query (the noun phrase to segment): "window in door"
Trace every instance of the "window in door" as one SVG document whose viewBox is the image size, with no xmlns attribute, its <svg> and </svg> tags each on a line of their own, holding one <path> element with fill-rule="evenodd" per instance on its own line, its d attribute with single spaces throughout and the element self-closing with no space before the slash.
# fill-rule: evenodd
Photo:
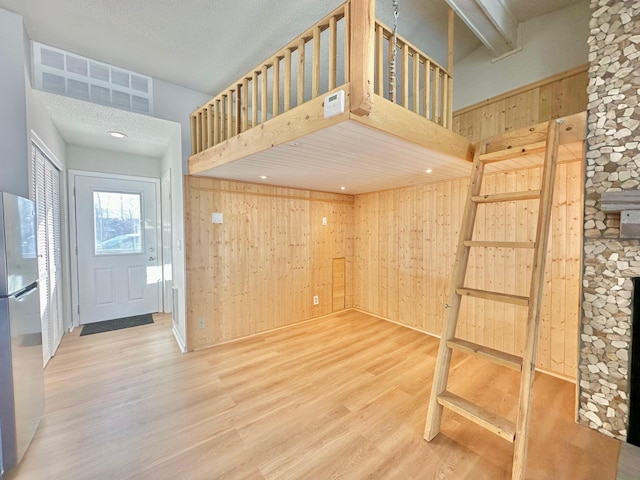
<svg viewBox="0 0 640 480">
<path fill-rule="evenodd" d="M 95 255 L 108 255 L 139 254 L 143 252 L 142 223 L 142 196 L 137 193 L 125 193 L 106 191 L 93 191 Z"/>
</svg>

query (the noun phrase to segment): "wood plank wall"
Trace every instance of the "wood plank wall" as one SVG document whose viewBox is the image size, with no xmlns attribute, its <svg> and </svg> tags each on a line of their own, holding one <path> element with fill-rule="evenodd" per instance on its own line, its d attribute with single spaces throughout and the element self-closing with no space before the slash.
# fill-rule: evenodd
<svg viewBox="0 0 640 480">
<path fill-rule="evenodd" d="M 353 242 L 353 196 L 274 187 L 189 176 L 185 181 L 187 277 L 187 308 L 189 349 L 197 349 L 331 313 L 340 302 L 335 302 L 340 286 L 333 286 L 334 259 L 344 259 L 343 296 L 345 309 L 352 306 L 351 277 Z M 211 224 L 214 211 L 223 214 L 223 224 Z M 313 295 L 319 295 L 319 305 L 313 306 Z M 327 217 L 327 225 L 322 225 L 322 217 Z"/>
<path fill-rule="evenodd" d="M 355 207 L 353 307 L 426 332 L 440 336 L 468 180 L 459 179 L 433 184 L 356 196 Z M 558 165 L 552 221 L 552 236 L 546 271 L 538 363 L 538 367 L 571 379 L 576 375 L 581 242 L 582 161 L 576 160 Z M 521 354 L 526 314 L 525 308 L 466 298 L 463 302 L 458 333 L 460 337 L 511 353 Z M 472 249 L 467 279 L 467 286 L 528 296 L 531 252 L 493 249 Z M 534 241 L 537 200 L 480 206 L 474 239 L 525 241 Z M 506 190 L 540 189 L 541 168 L 536 168 L 486 175 L 482 193 L 499 193 Z"/>
<path fill-rule="evenodd" d="M 588 102 L 587 90 L 588 80 L 588 66 L 584 65 L 484 101 L 456 111 L 453 116 L 453 131 L 473 141 L 478 141 L 484 138 L 502 133 L 586 110 Z"/>
</svg>

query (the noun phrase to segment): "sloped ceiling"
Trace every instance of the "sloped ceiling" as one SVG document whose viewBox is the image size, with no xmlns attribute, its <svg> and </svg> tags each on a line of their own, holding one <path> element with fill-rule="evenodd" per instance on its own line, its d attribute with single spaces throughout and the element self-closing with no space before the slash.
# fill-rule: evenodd
<svg viewBox="0 0 640 480">
<path fill-rule="evenodd" d="M 33 40 L 97 60 L 141 73 L 213 96 L 295 37 L 303 30 L 337 7 L 344 0 L 231 0 L 191 0 L 184 2 L 161 0 L 0 0 L 0 7 L 23 15 L 28 36 Z M 399 0 L 399 31 L 441 64 L 446 64 L 446 20 L 448 7 L 445 0 Z M 104 135 L 104 125 L 91 122 L 92 115 L 78 115 L 80 106 L 46 96 L 41 99 L 68 143 L 91 143 L 91 127 L 94 139 Z M 579 0 L 504 0 L 516 19 L 521 22 L 575 3 Z M 461 59 L 482 44 L 460 19 L 455 20 L 455 59 Z M 377 0 L 377 17 L 390 26 L 393 22 L 392 0 Z M 149 139 L 149 152 L 159 150 L 153 131 L 143 134 L 142 122 L 133 118 L 140 136 Z M 117 117 L 118 111 L 104 108 L 94 118 Z M 65 102 L 64 109 L 56 105 Z M 137 144 L 135 154 L 142 147 Z"/>
<path fill-rule="evenodd" d="M 149 0 L 0 0 L 0 7 L 19 13 L 24 17 L 27 31 L 31 39 L 97 60 L 115 65 L 212 95 L 217 93 L 280 48 L 306 28 L 341 4 L 344 0 L 281 0 L 275 1 L 253 0 L 191 0 L 184 2 Z M 441 63 L 446 64 L 446 18 L 448 6 L 444 0 L 399 0 L 399 31 Z M 576 2 L 576 0 L 506 0 L 508 7 L 520 22 Z M 455 55 L 459 60 L 481 44 L 461 20 L 456 20 Z M 392 0 L 377 0 L 377 17 L 388 24 L 393 24 Z"/>
</svg>

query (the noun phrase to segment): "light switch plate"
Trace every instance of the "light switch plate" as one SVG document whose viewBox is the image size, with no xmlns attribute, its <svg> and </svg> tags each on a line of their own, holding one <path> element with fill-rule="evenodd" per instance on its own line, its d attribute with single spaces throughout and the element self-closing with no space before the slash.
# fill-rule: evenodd
<svg viewBox="0 0 640 480">
<path fill-rule="evenodd" d="M 223 213 L 212 213 L 212 223 L 215 224 L 222 224 L 223 222 Z"/>
</svg>

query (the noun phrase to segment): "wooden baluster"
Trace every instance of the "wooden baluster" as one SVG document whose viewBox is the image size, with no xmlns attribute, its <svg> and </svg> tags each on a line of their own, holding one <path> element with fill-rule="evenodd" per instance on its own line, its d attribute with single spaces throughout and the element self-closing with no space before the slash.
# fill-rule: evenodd
<svg viewBox="0 0 640 480">
<path fill-rule="evenodd" d="M 245 131 L 249 128 L 248 125 L 249 122 L 248 117 L 249 110 L 248 107 L 248 93 L 249 79 L 245 77 L 243 81 L 242 88 L 242 115 L 241 132 Z"/>
<path fill-rule="evenodd" d="M 221 142 L 227 139 L 226 126 L 227 125 L 226 118 L 226 96 L 222 95 L 220 105 L 220 138 Z"/>
<path fill-rule="evenodd" d="M 213 105 L 211 104 L 207 104 L 208 114 L 207 119 L 208 117 L 208 123 L 207 127 L 208 133 L 208 147 L 212 147 L 214 145 L 213 124 L 213 120 L 214 114 Z"/>
<path fill-rule="evenodd" d="M 433 85 L 434 83 L 433 92 L 433 121 L 439 124 L 441 123 L 440 112 L 441 112 L 440 107 L 440 68 L 434 65 L 433 74 Z"/>
<path fill-rule="evenodd" d="M 448 76 L 447 78 L 449 83 L 448 96 L 447 103 L 448 101 L 448 109 L 449 117 L 448 124 L 450 129 L 453 129 L 453 80 L 452 76 Z"/>
<path fill-rule="evenodd" d="M 402 48 L 402 103 L 404 108 L 407 109 L 409 108 L 409 46 L 405 43 Z"/>
<path fill-rule="evenodd" d="M 319 26 L 316 26 L 313 30 L 313 54 L 312 77 L 312 98 L 316 98 L 320 92 L 320 70 L 321 40 L 321 31 Z"/>
<path fill-rule="evenodd" d="M 384 65 L 383 54 L 384 46 L 383 27 L 377 24 L 376 29 L 376 84 L 375 93 L 381 96 L 385 95 L 384 94 Z"/>
<path fill-rule="evenodd" d="M 335 17 L 331 17 L 329 24 L 329 68 L 328 89 L 333 90 L 336 86 L 336 78 L 337 56 L 337 22 Z"/>
<path fill-rule="evenodd" d="M 447 105 L 447 113 L 448 111 L 446 126 L 451 129 L 453 125 L 453 81 L 454 57 L 454 25 L 455 15 L 453 10 L 449 7 L 448 14 L 448 57 L 447 74 L 445 77 L 445 81 L 448 85 L 446 98 L 444 100 Z"/>
<path fill-rule="evenodd" d="M 284 86 L 284 97 L 283 108 L 284 112 L 290 111 L 291 89 L 291 72 L 292 68 L 291 61 L 291 51 L 288 47 L 285 51 Z"/>
<path fill-rule="evenodd" d="M 208 147 L 208 131 L 209 131 L 208 127 L 209 123 L 208 113 L 208 109 L 206 106 L 202 108 L 202 150 L 206 150 Z"/>
<path fill-rule="evenodd" d="M 197 130 L 196 128 L 197 136 L 197 141 L 196 139 L 198 153 L 199 152 L 203 151 L 202 144 L 202 110 L 200 110 L 197 115 Z"/>
<path fill-rule="evenodd" d="M 296 87 L 297 89 L 297 106 L 304 104 L 305 88 L 304 84 L 305 80 L 305 40 L 301 37 L 298 42 L 298 48 L 297 46 L 298 56 L 298 60 L 297 83 Z"/>
<path fill-rule="evenodd" d="M 243 88 L 243 84 L 241 83 L 237 85 L 236 96 L 236 100 L 235 105 L 236 103 L 235 114 L 235 123 L 234 121 L 236 135 L 242 133 L 242 116 L 243 104 L 242 100 Z"/>
<path fill-rule="evenodd" d="M 192 114 L 191 117 L 190 121 L 191 125 L 191 145 L 192 155 L 193 155 L 200 152 L 199 151 L 197 147 L 197 118 L 196 114 Z"/>
<path fill-rule="evenodd" d="M 448 128 L 447 122 L 449 117 L 448 110 L 448 101 L 447 103 L 448 95 L 448 89 L 449 85 L 447 79 L 447 75 L 443 70 L 442 75 L 442 114 L 441 125 L 446 128 Z"/>
<path fill-rule="evenodd" d="M 226 109 L 225 118 L 226 122 L 225 123 L 226 139 L 230 139 L 233 135 L 232 128 L 233 122 L 232 115 L 233 111 L 232 106 L 232 92 L 233 91 L 229 90 L 226 96 L 226 104 L 225 102 Z"/>
<path fill-rule="evenodd" d="M 215 101 L 214 110 L 214 137 L 213 142 L 214 140 L 214 146 L 221 142 L 220 129 L 220 101 L 219 99 Z"/>
<path fill-rule="evenodd" d="M 420 56 L 418 52 L 414 52 L 413 55 L 413 111 L 417 114 L 419 114 L 420 98 Z"/>
<path fill-rule="evenodd" d="M 345 6 L 344 15 L 344 52 L 343 50 L 344 58 L 344 83 L 350 82 L 350 44 L 351 26 L 351 22 L 350 3 Z"/>
<path fill-rule="evenodd" d="M 252 91 L 251 105 L 252 115 L 252 127 L 255 127 L 258 123 L 258 73 L 254 71 L 252 75 L 251 87 Z"/>
<path fill-rule="evenodd" d="M 424 65 L 424 85 L 423 98 L 424 106 L 423 104 L 424 115 L 428 120 L 432 120 L 431 109 L 431 101 L 430 103 L 431 95 L 431 62 L 426 58 Z"/>
<path fill-rule="evenodd" d="M 261 71 L 261 82 L 262 86 L 261 97 L 261 122 L 263 123 L 267 121 L 268 117 L 268 67 L 264 64 Z"/>
<path fill-rule="evenodd" d="M 280 86 L 280 57 L 276 57 L 274 60 L 273 69 L 273 83 L 272 92 L 273 96 L 272 101 L 272 116 L 275 117 L 279 114 L 279 108 Z"/>
</svg>

